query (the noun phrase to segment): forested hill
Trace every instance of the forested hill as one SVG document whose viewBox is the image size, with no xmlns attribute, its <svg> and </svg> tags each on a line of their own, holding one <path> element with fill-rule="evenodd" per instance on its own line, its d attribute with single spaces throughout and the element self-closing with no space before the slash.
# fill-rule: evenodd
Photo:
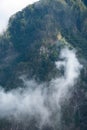
<svg viewBox="0 0 87 130">
<path fill-rule="evenodd" d="M 37 80 L 40 81 L 44 81 L 48 80 L 48 82 L 51 78 L 56 76 L 56 72 L 54 64 L 54 61 L 56 61 L 58 56 L 58 50 L 55 43 L 59 42 L 59 37 L 64 38 L 63 43 L 62 41 L 63 44 L 64 40 L 74 47 L 79 51 L 79 54 L 85 58 L 87 58 L 87 12 L 86 1 L 77 0 L 41 0 L 38 2 L 28 6 L 21 11 L 18 12 L 12 16 L 9 20 L 8 27 L 6 31 L 3 35 L 0 36 L 0 84 L 4 86 L 10 86 L 10 84 L 14 86 L 15 82 L 20 84 L 21 80 L 20 82 L 18 78 L 20 74 L 28 74 L 29 77 L 33 77 Z"/>
<path fill-rule="evenodd" d="M 17 12 L 17 13 L 10 17 L 6 31 L 0 35 L 0 86 L 5 87 L 6 92 L 13 89 L 13 88 L 24 87 L 23 80 L 19 77 L 26 76 L 28 80 L 34 79 L 37 83 L 45 83 L 49 84 L 51 80 L 61 76 L 64 72 L 64 69 L 61 73 L 55 66 L 55 62 L 59 60 L 59 56 L 61 48 L 67 47 L 71 49 L 74 48 L 76 51 L 77 56 L 80 62 L 83 66 L 80 77 L 75 90 L 72 91 L 73 95 L 69 102 L 62 107 L 62 118 L 63 116 L 62 126 L 63 128 L 59 130 L 87 130 L 87 73 L 87 0 L 40 0 L 40 1 L 28 6 L 21 11 Z M 0 118 L 0 130 L 24 130 L 21 123 L 16 122 L 11 122 L 6 119 L 2 121 Z M 39 130 L 36 125 L 35 120 L 31 120 L 25 130 Z M 48 126 L 43 128 L 42 130 L 58 130 L 53 128 Z M 19 127 L 18 129 L 17 124 Z"/>
</svg>

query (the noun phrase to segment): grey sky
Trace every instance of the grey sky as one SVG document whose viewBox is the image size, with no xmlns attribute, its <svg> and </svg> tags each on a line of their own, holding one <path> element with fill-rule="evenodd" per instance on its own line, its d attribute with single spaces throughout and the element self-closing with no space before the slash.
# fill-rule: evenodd
<svg viewBox="0 0 87 130">
<path fill-rule="evenodd" d="M 0 32 L 4 31 L 6 28 L 8 21 L 8 20 L 10 16 L 18 11 L 19 11 L 23 8 L 27 6 L 29 4 L 31 4 L 37 1 L 40 1 L 38 0 L 0 0 Z"/>
</svg>

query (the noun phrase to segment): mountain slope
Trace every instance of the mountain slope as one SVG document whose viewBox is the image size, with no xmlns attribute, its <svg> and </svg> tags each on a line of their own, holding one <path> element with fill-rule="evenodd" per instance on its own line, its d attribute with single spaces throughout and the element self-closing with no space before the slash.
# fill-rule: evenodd
<svg viewBox="0 0 87 130">
<path fill-rule="evenodd" d="M 86 120 L 87 119 L 86 112 L 87 100 L 85 94 L 86 96 L 87 87 L 86 89 L 87 82 L 86 78 L 87 72 L 87 60 L 86 62 L 87 56 L 87 4 L 85 0 L 41 0 L 41 1 L 34 4 L 28 6 L 24 9 L 23 10 L 18 12 L 12 16 L 9 20 L 8 27 L 6 31 L 0 37 L 0 85 L 4 87 L 7 91 L 10 89 L 14 88 L 18 88 L 19 86 L 23 87 L 23 82 L 20 76 L 25 75 L 29 79 L 33 79 L 37 81 L 39 83 L 43 82 L 47 82 L 49 85 L 49 81 L 57 76 L 61 77 L 61 74 L 57 69 L 55 65 L 55 60 L 56 62 L 59 58 L 60 49 L 66 46 L 70 48 L 74 48 L 77 50 L 77 54 L 80 61 L 83 65 L 83 69 L 81 73 L 82 74 L 77 84 L 77 88 L 73 93 L 73 97 L 68 104 L 66 104 L 64 109 L 62 109 L 64 115 L 62 116 L 64 117 L 63 122 L 63 130 L 73 130 L 71 129 L 80 130 L 85 130 L 87 129 Z M 30 124 L 31 130 L 34 129 L 38 129 L 35 124 L 31 123 Z M 73 107 L 75 104 L 79 105 L 81 101 L 83 103 L 74 111 Z M 8 127 L 12 125 L 8 122 L 6 126 L 7 126 L 6 130 L 11 129 Z M 3 121 L 1 121 L 0 128 L 3 129 Z M 11 124 L 15 127 L 12 129 L 15 129 L 17 125 L 13 124 Z M 54 130 L 51 128 L 47 127 L 42 129 L 50 129 Z M 79 117 L 79 111 L 83 115 Z M 24 129 L 22 127 L 22 125 L 20 129 Z M 72 118 L 73 114 L 75 116 Z M 66 118 L 66 114 L 67 112 L 67 116 Z M 85 117 L 84 115 L 85 112 Z"/>
<path fill-rule="evenodd" d="M 10 57 L 11 61 L 8 60 L 9 63 L 3 69 L 3 71 L 0 77 L 1 77 L 2 80 L 2 76 L 3 74 L 4 80 L 6 76 L 6 70 L 10 72 L 13 74 L 8 74 L 12 76 L 14 80 L 15 76 L 19 74 L 17 73 L 29 73 L 30 77 L 35 77 L 39 80 L 41 81 L 50 80 L 52 76 L 55 69 L 54 62 L 57 58 L 57 51 L 55 51 L 57 40 L 58 42 L 58 35 L 61 34 L 69 43 L 72 46 L 78 49 L 79 49 L 80 52 L 86 59 L 87 55 L 86 51 L 87 45 L 87 9 L 83 2 L 82 1 L 78 1 L 70 0 L 71 1 L 65 0 L 62 1 L 58 0 L 51 0 L 45 1 L 45 0 L 36 3 L 27 7 L 21 11 L 11 17 L 8 24 L 8 28 L 4 35 L 6 35 L 7 36 L 3 36 L 5 40 L 4 41 L 2 37 L 0 43 L 2 47 L 2 43 L 4 49 L 6 45 L 11 47 L 9 48 L 13 48 L 12 53 L 14 53 L 14 61 L 12 57 L 11 59 Z M 45 51 L 50 54 L 43 54 L 43 58 L 40 54 L 40 50 L 44 50 Z M 5 81 L 1 80 L 1 84 L 4 85 L 8 84 L 7 81 L 5 84 Z M 8 49 L 8 55 L 10 55 L 9 49 L 6 48 L 6 52 Z M 43 69 L 43 64 L 47 68 Z M 13 72 L 12 72 L 8 69 L 12 68 Z M 12 79 L 8 79 L 9 84 Z M 49 71 L 51 67 L 52 73 L 49 72 Z M 40 71 L 44 71 L 43 72 L 41 76 Z M 5 64 L 4 60 L 2 60 L 2 63 Z M 51 63 L 48 69 L 49 62 Z M 3 50 L 1 50 L 1 53 L 3 53 Z M 47 58 L 46 55 L 50 55 Z M 43 70 L 47 70 L 46 72 Z M 5 54 L 4 57 L 6 57 Z M 36 64 L 36 66 L 33 65 Z M 54 74 L 55 76 L 55 71 Z"/>
</svg>

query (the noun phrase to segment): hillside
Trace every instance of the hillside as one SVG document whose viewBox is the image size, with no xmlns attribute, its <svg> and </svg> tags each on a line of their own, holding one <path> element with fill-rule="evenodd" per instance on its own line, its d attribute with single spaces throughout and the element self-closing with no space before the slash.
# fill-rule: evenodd
<svg viewBox="0 0 87 130">
<path fill-rule="evenodd" d="M 78 49 L 81 55 L 86 58 L 87 56 L 86 50 L 87 46 L 87 11 L 86 7 L 83 3 L 82 1 L 78 1 L 78 0 L 74 2 L 74 0 L 69 1 L 65 0 L 61 1 L 57 0 L 51 0 L 46 1 L 41 1 L 32 5 L 29 6 L 24 9 L 11 17 L 8 24 L 8 28 L 7 30 L 1 38 L 0 41 L 1 57 L 1 70 L 0 79 L 1 79 L 0 83 L 5 86 L 11 82 L 11 79 L 8 79 L 9 77 L 13 77 L 12 78 L 12 83 L 16 75 L 20 73 L 25 73 L 31 70 L 31 72 L 29 72 L 30 77 L 38 77 L 38 80 L 50 80 L 51 76 L 47 67 L 48 61 L 49 60 L 53 64 L 50 64 L 50 68 L 54 71 L 53 62 L 56 60 L 57 56 L 55 49 L 56 47 L 56 43 L 58 40 L 58 34 L 61 33 L 62 37 L 64 37 L 69 44 Z M 39 56 L 40 50 L 41 48 L 48 49 L 49 52 L 49 56 L 47 61 L 45 56 L 44 55 L 45 59 L 40 59 L 40 54 Z M 41 71 L 45 72 L 44 71 L 44 68 L 48 72 L 41 75 L 40 72 Z M 5 79 L 7 77 L 9 83 L 7 83 Z M 46 67 L 47 68 L 45 68 L 41 67 L 43 66 L 44 63 Z M 13 71 L 10 71 L 11 67 Z M 39 60 L 41 61 L 37 61 L 37 59 Z M 5 66 L 2 65 L 5 64 Z M 36 66 L 33 65 L 36 64 Z M 5 53 L 2 52 L 4 51 Z"/>
<path fill-rule="evenodd" d="M 78 82 L 77 84 L 77 88 L 73 93 L 73 99 L 72 98 L 68 105 L 65 105 L 65 109 L 62 110 L 65 117 L 64 122 L 64 126 L 61 130 L 86 130 L 87 128 L 86 122 L 87 116 L 86 109 L 87 103 L 87 96 L 85 96 L 87 93 L 87 87 L 86 89 L 87 83 L 86 77 L 87 73 L 87 18 L 87 4 L 86 0 L 40 0 L 40 1 L 28 6 L 21 11 L 20 11 L 15 14 L 9 19 L 8 26 L 7 30 L 0 36 L 0 84 L 6 91 L 10 90 L 14 88 L 18 88 L 19 86 L 24 87 L 22 79 L 20 78 L 22 75 L 27 77 L 29 80 L 34 79 L 36 82 L 41 83 L 49 83 L 51 80 L 56 78 L 57 76 L 60 77 L 62 72 L 59 72 L 56 67 L 55 64 L 56 61 L 59 60 L 59 55 L 61 48 L 66 47 L 66 46 L 71 49 L 71 48 L 75 48 L 77 51 L 77 56 L 81 64 L 83 64 L 83 68 Z M 83 102 L 82 105 L 78 107 L 74 116 L 74 121 L 72 120 L 72 116 L 74 112 L 73 109 L 73 105 L 80 103 L 81 102 Z M 7 123 L 5 130 L 9 130 L 10 123 Z M 0 124 L 1 130 L 3 129 L 3 120 Z M 42 128 L 46 130 L 50 129 L 54 130 L 48 126 L 47 128 Z M 80 111 L 82 115 L 80 120 L 79 115 L 79 111 Z M 39 129 L 34 126 L 36 128 L 32 128 L 29 130 L 34 130 Z M 12 130 L 16 130 L 15 127 L 17 126 L 12 124 L 14 126 Z M 21 128 L 17 130 L 22 130 L 22 126 Z M 66 114 L 64 113 L 67 113 L 67 117 L 65 116 Z M 85 113 L 86 115 L 84 115 L 84 111 Z M 29 126 L 33 127 L 33 125 Z M 75 101 L 73 101 L 74 98 Z M 68 109 L 69 111 L 66 110 Z M 72 113 L 70 112 L 73 111 Z"/>
</svg>

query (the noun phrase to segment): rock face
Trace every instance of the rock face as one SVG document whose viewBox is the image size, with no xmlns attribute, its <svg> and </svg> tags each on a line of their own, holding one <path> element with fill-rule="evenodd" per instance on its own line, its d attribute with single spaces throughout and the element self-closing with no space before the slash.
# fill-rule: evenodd
<svg viewBox="0 0 87 130">
<path fill-rule="evenodd" d="M 73 98 L 68 106 L 65 106 L 65 110 L 62 111 L 67 112 L 68 115 L 72 109 L 72 105 L 70 106 L 71 102 L 74 102 L 73 99 L 78 100 L 84 104 L 80 105 L 79 104 L 79 108 L 76 111 L 75 117 L 76 128 L 74 127 L 73 129 L 73 123 L 69 122 L 70 123 L 69 125 L 67 120 L 67 126 L 64 127 L 63 130 L 73 130 L 71 129 L 80 130 L 87 130 L 86 122 L 87 116 L 85 115 L 84 117 L 85 108 L 86 110 L 87 101 L 86 96 L 85 98 L 87 87 L 86 89 L 87 81 L 86 79 L 87 69 L 86 61 L 87 57 L 87 4 L 86 0 L 42 0 L 34 4 L 28 6 L 21 11 L 13 15 L 9 20 L 8 27 L 6 31 L 0 37 L 0 85 L 2 86 L 8 91 L 9 89 L 16 88 L 19 86 L 23 86 L 22 80 L 19 78 L 21 75 L 25 75 L 30 79 L 35 79 L 38 83 L 44 82 L 48 82 L 53 78 L 54 78 L 59 75 L 60 75 L 55 66 L 55 61 L 59 60 L 58 59 L 60 48 L 61 48 L 66 45 L 68 47 L 77 49 L 78 55 L 78 59 L 79 57 L 80 61 L 84 66 L 84 68 L 82 72 L 81 78 L 78 84 L 78 88 L 74 94 L 74 98 Z M 9 122 L 5 129 L 6 130 L 10 129 L 11 124 Z M 30 124 L 29 126 L 31 130 L 38 129 L 37 127 L 33 128 L 33 125 Z M 12 124 L 12 130 L 16 129 L 17 126 L 15 124 Z M 79 112 L 83 114 L 80 118 L 78 115 Z M 0 128 L 3 129 L 3 125 L 0 124 Z M 18 130 L 22 129 L 22 128 L 19 124 L 19 128 Z M 46 129 L 53 129 L 51 128 L 43 128 Z M 67 109 L 69 109 L 69 113 L 68 114 Z M 80 94 L 82 95 L 80 98 Z M 78 97 L 76 96 L 79 95 Z M 26 130 L 28 129 L 27 127 Z"/>
</svg>

